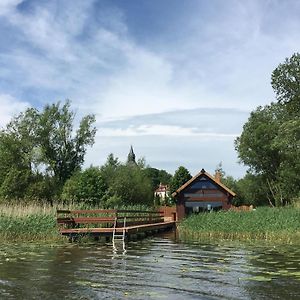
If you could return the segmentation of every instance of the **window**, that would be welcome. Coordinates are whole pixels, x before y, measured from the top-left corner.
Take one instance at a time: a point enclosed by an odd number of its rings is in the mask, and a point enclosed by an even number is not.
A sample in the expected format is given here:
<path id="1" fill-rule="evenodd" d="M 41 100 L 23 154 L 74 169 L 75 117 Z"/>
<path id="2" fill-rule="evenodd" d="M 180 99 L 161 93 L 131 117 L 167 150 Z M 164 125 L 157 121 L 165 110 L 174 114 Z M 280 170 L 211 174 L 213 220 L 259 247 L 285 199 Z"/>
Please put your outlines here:
<path id="1" fill-rule="evenodd" d="M 217 186 L 210 181 L 208 180 L 203 180 L 196 182 L 189 187 L 189 189 L 218 189 Z"/>

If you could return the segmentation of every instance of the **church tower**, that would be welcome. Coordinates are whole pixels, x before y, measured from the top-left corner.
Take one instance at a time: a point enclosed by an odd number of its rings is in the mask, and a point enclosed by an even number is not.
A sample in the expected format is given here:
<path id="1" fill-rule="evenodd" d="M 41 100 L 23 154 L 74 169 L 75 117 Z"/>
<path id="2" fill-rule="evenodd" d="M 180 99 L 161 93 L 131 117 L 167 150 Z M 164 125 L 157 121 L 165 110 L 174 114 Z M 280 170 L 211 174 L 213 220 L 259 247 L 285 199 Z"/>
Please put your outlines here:
<path id="1" fill-rule="evenodd" d="M 128 155 L 127 161 L 127 165 L 137 165 L 136 161 L 135 160 L 135 156 L 136 158 L 134 151 L 133 152 L 133 148 L 131 145 L 130 151 Z"/>

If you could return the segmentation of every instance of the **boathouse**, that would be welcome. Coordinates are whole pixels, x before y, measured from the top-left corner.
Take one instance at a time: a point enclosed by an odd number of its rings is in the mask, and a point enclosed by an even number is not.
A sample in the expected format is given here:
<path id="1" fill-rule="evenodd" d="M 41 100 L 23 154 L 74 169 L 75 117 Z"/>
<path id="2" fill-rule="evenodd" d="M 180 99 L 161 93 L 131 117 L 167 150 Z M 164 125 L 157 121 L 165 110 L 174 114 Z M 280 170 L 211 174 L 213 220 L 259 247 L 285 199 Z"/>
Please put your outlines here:
<path id="1" fill-rule="evenodd" d="M 223 184 L 221 182 L 221 177 L 218 171 L 214 177 L 208 173 L 203 169 L 199 173 L 188 181 L 175 191 L 172 195 L 176 200 L 176 204 L 177 220 L 180 220 L 190 213 L 211 210 L 225 209 L 226 210 L 230 208 L 231 204 L 233 198 L 236 194 Z"/>

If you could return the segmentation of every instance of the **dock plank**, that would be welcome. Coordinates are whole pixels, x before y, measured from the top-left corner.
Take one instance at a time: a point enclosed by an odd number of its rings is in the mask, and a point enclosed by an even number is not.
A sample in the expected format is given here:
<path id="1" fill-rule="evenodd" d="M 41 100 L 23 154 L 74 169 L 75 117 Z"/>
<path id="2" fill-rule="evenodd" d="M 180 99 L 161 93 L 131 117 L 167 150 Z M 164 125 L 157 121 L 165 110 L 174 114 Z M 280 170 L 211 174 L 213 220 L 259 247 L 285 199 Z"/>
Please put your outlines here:
<path id="1" fill-rule="evenodd" d="M 169 228 L 173 226 L 175 226 L 176 222 L 174 221 L 170 221 L 168 222 L 155 223 L 149 224 L 145 224 L 125 227 L 125 232 L 128 234 L 133 234 L 148 231 L 159 229 Z M 67 229 L 63 228 L 65 229 L 60 229 L 60 233 L 64 235 L 73 234 L 86 234 L 91 233 L 108 234 L 112 234 L 112 233 L 114 229 L 112 228 L 73 228 Z M 120 227 L 116 229 L 117 234 L 118 233 L 122 233 L 124 228 Z"/>

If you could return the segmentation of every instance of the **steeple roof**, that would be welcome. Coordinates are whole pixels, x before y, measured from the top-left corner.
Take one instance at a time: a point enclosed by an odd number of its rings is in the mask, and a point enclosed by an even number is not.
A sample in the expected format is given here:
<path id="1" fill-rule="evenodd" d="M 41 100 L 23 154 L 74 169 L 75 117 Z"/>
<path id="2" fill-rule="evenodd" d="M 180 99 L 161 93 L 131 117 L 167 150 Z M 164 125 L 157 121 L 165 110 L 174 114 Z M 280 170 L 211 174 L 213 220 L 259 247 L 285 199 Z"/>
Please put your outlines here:
<path id="1" fill-rule="evenodd" d="M 134 152 L 133 149 L 132 145 L 131 145 L 127 160 L 127 164 L 132 164 L 136 165 L 135 157 L 136 157 Z"/>

